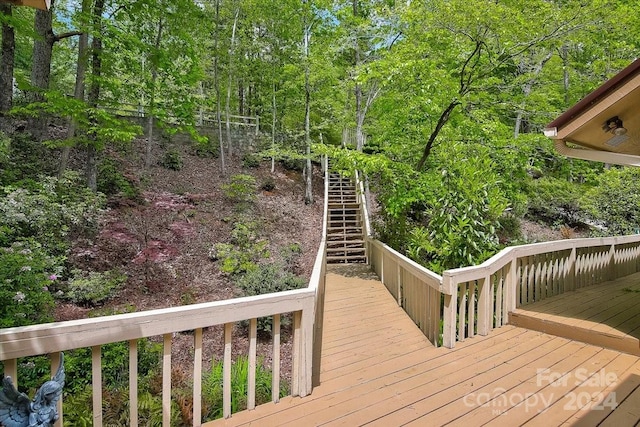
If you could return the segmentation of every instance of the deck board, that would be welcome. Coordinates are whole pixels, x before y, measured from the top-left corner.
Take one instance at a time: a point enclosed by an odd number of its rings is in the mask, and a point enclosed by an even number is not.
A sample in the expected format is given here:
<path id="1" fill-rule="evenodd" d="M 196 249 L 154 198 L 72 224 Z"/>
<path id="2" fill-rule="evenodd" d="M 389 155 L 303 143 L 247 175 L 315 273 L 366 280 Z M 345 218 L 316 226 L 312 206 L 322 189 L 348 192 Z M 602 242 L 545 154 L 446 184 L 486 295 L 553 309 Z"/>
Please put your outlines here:
<path id="1" fill-rule="evenodd" d="M 511 324 L 593 344 L 640 356 L 640 272 L 613 281 L 587 287 L 565 293 L 561 295 L 520 307 L 509 316 Z"/>
<path id="2" fill-rule="evenodd" d="M 632 425 L 640 420 L 640 358 L 634 355 L 510 325 L 493 330 L 488 336 L 478 336 L 457 344 L 454 349 L 435 348 L 398 306 L 394 299 L 379 281 L 328 273 L 327 277 L 320 384 L 306 398 L 288 397 L 275 404 L 270 402 L 253 410 L 236 413 L 230 419 L 211 422 L 206 426 L 351 426 L 368 425 L 391 426 L 402 425 L 425 426 L 454 425 L 566 425 Z M 594 406 L 598 398 L 613 394 L 619 407 L 584 411 L 577 403 Z M 636 316 L 627 316 L 616 313 L 606 318 L 612 323 L 638 329 Z M 551 297 L 542 301 L 551 313 L 563 304 Z M 580 295 L 582 303 L 597 300 L 597 294 Z M 607 383 L 598 377 L 603 371 L 616 379 Z M 572 396 L 588 401 L 571 403 Z"/>

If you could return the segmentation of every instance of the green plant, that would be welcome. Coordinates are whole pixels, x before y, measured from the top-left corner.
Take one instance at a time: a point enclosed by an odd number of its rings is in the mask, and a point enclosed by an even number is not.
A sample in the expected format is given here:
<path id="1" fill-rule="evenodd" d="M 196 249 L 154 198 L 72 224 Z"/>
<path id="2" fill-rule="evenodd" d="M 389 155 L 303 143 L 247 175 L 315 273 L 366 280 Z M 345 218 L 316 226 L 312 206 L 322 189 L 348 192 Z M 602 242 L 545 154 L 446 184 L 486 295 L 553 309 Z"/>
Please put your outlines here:
<path id="1" fill-rule="evenodd" d="M 260 164 L 263 159 L 261 155 L 254 153 L 245 153 L 242 157 L 242 163 L 243 167 L 248 168 L 257 168 L 261 165 Z"/>
<path id="2" fill-rule="evenodd" d="M 255 269 L 259 260 L 270 255 L 267 249 L 268 245 L 268 241 L 259 239 L 258 232 L 258 224 L 255 222 L 238 220 L 234 225 L 231 234 L 231 243 L 217 243 L 212 246 L 209 251 L 209 258 L 213 260 L 217 260 L 221 261 L 220 271 L 229 274 L 240 274 Z"/>
<path id="3" fill-rule="evenodd" d="M 72 271 L 72 277 L 69 281 L 64 296 L 73 302 L 77 304 L 88 306 L 94 306 L 102 303 L 112 297 L 115 293 L 127 280 L 127 276 L 119 271 L 114 270 L 103 272 L 88 272 L 76 269 Z"/>
<path id="4" fill-rule="evenodd" d="M 182 169 L 183 165 L 183 160 L 180 152 L 175 149 L 171 149 L 166 151 L 160 163 L 164 167 L 173 170 L 178 171 Z"/>
<path id="5" fill-rule="evenodd" d="M 572 226 L 580 224 L 584 215 L 579 203 L 580 196 L 585 190 L 585 186 L 569 182 L 563 179 L 549 178 L 541 178 L 532 182 L 528 192 L 528 211 L 527 216 L 541 220 L 550 225 L 561 224 L 567 224 Z"/>
<path id="6" fill-rule="evenodd" d="M 213 141 L 209 138 L 205 138 L 207 139 L 202 142 L 197 142 L 195 148 L 195 153 L 198 157 L 211 158 L 218 158 L 220 153 L 219 152 L 219 148 L 218 144 Z"/>
<path id="7" fill-rule="evenodd" d="M 223 365 L 222 361 L 214 361 L 209 372 L 204 375 L 203 382 L 203 419 L 207 421 L 223 417 Z M 246 409 L 248 366 L 248 361 L 246 356 L 240 357 L 232 364 L 231 371 L 231 411 L 234 413 Z M 262 404 L 271 401 L 272 379 L 272 372 L 264 367 L 264 363 L 261 357 L 257 362 L 256 367 L 256 404 Z M 285 396 L 287 393 L 287 385 L 281 381 L 280 396 Z"/>
<path id="8" fill-rule="evenodd" d="M 253 176 L 244 174 L 238 174 L 232 176 L 227 184 L 222 185 L 223 194 L 229 199 L 243 206 L 245 206 L 255 201 L 256 197 L 255 190 L 256 192 L 256 181 Z"/>
<path id="9" fill-rule="evenodd" d="M 598 185 L 585 193 L 581 199 L 581 203 L 589 214 L 592 220 L 603 227 L 602 232 L 611 235 L 633 234 L 640 232 L 640 169 L 631 168 L 613 168 L 603 173 L 599 179 Z"/>
<path id="10" fill-rule="evenodd" d="M 115 159 L 107 158 L 102 160 L 98 166 L 97 187 L 99 191 L 107 195 L 112 195 L 121 194 L 128 198 L 135 198 L 139 196 L 140 192 L 138 187 L 121 173 L 122 167 Z"/>
<path id="11" fill-rule="evenodd" d="M 13 243 L 10 247 L 0 248 L 0 280 L 2 284 L 0 288 L 0 328 L 28 325 L 52 321 L 52 311 L 54 304 L 54 299 L 49 289 L 63 270 L 62 266 L 63 258 L 52 257 L 44 250 L 40 244 L 32 241 L 22 241 Z"/>
<path id="12" fill-rule="evenodd" d="M 29 189 L 16 186 L 8 186 L 0 189 L 0 225 L 0 245 L 8 245 L 19 239 L 33 238 L 41 242 L 46 250 L 55 255 L 65 254 L 69 244 L 67 237 L 71 234 L 88 234 L 95 231 L 105 202 L 104 195 L 94 193 L 87 188 L 78 174 L 74 172 L 68 172 L 60 179 L 49 177 L 43 177 L 38 181 L 29 181 Z"/>
<path id="13" fill-rule="evenodd" d="M 287 270 L 284 266 L 279 263 L 273 263 L 269 264 L 260 264 L 257 268 L 247 271 L 237 279 L 236 284 L 242 292 L 244 296 L 251 296 L 284 291 L 303 288 L 307 285 L 306 279 Z M 259 331 L 267 333 L 271 332 L 273 318 L 269 317 L 258 318 L 257 327 Z"/>

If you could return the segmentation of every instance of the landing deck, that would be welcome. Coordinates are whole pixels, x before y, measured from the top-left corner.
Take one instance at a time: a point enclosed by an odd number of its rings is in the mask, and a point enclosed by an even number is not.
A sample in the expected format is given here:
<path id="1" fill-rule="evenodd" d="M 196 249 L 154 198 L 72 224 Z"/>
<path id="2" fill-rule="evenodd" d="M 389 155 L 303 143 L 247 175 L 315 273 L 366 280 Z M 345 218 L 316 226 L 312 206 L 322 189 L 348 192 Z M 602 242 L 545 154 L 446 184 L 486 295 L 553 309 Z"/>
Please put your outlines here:
<path id="1" fill-rule="evenodd" d="M 621 351 L 640 356 L 640 272 L 613 281 L 580 289 L 524 306 L 510 314 L 510 324 Z"/>
<path id="2" fill-rule="evenodd" d="M 277 404 L 265 404 L 254 410 L 234 414 L 230 419 L 213 422 L 208 426 L 241 425 L 270 426 L 363 425 L 396 426 L 408 424 L 419 426 L 538 425 L 551 426 L 568 425 L 633 425 L 640 420 L 640 357 L 513 326 L 507 326 L 493 331 L 489 336 L 472 338 L 457 344 L 454 349 L 434 348 L 402 311 L 380 282 L 356 277 L 345 277 L 329 272 L 326 285 L 325 323 L 320 385 L 306 398 L 286 398 Z"/>

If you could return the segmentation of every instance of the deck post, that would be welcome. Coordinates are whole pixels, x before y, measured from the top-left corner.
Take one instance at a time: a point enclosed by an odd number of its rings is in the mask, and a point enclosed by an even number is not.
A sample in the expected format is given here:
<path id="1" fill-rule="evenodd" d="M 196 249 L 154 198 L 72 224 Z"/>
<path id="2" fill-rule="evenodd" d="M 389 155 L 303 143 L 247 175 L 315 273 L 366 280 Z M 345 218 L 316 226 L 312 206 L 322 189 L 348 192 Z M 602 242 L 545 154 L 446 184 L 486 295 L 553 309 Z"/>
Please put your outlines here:
<path id="1" fill-rule="evenodd" d="M 457 293 L 457 283 L 455 286 L 456 291 L 453 293 L 453 282 L 452 277 L 448 275 L 443 275 L 443 287 L 445 291 L 444 298 L 444 308 L 443 331 L 443 346 L 449 348 L 454 348 L 456 340 L 456 333 L 457 327 L 456 322 L 458 309 L 457 308 L 457 302 L 458 298 Z"/>
<path id="2" fill-rule="evenodd" d="M 491 290 L 490 288 L 491 284 L 490 275 L 488 274 L 480 281 L 481 285 L 479 291 L 478 311 L 477 326 L 478 335 L 487 336 L 491 328 L 492 317 L 491 308 Z"/>

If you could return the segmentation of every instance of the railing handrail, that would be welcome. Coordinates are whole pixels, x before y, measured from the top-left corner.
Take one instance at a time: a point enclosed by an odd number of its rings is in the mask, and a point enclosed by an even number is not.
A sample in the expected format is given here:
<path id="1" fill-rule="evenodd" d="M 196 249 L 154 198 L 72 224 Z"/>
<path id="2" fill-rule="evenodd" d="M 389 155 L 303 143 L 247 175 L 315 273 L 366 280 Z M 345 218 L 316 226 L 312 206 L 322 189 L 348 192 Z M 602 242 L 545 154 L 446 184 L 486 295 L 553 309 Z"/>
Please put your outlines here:
<path id="1" fill-rule="evenodd" d="M 606 246 L 617 245 L 636 242 L 640 239 L 640 235 L 636 234 L 632 235 L 604 237 L 588 238 L 569 239 L 535 243 L 508 247 L 499 252 L 479 265 L 456 268 L 444 271 L 442 275 L 446 283 L 454 284 L 458 282 L 463 282 L 494 273 L 515 259 L 527 256 L 539 255 L 547 253 L 580 248 Z M 446 294 L 452 295 L 456 291 L 448 286 L 443 286 Z M 483 276 L 479 276 L 478 272 L 482 272 Z"/>
<path id="2" fill-rule="evenodd" d="M 45 354 L 130 340 L 241 321 L 250 318 L 256 318 L 308 308 L 309 301 L 314 299 L 315 289 L 299 289 L 295 290 L 183 306 L 151 310 L 117 315 L 0 329 L 0 361 L 34 355 L 34 348 L 38 348 Z M 249 307 L 252 314 L 247 318 L 246 311 Z"/>

